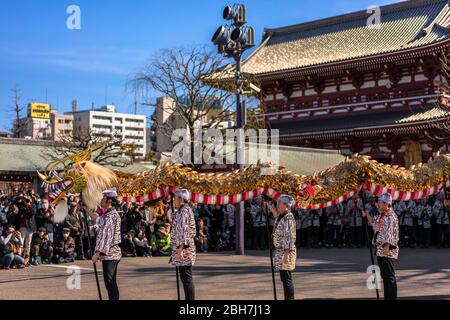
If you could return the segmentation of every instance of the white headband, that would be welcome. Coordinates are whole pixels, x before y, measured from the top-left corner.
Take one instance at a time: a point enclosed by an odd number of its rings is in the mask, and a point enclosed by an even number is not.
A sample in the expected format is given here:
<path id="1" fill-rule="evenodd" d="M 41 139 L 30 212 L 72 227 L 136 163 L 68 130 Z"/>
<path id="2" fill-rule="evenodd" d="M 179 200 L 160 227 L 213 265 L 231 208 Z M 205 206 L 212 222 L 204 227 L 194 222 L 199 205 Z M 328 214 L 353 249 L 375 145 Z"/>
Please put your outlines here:
<path id="1" fill-rule="evenodd" d="M 190 194 L 188 190 L 184 189 L 177 189 L 176 193 L 175 191 L 175 196 L 183 199 L 187 201 L 191 200 L 190 199 Z"/>
<path id="2" fill-rule="evenodd" d="M 293 207 L 295 203 L 295 201 L 291 196 L 287 195 L 282 195 L 279 197 L 279 201 L 281 201 L 287 205 L 289 207 Z"/>
<path id="3" fill-rule="evenodd" d="M 107 197 L 112 198 L 116 198 L 118 196 L 117 191 L 117 189 L 115 188 L 111 188 L 111 189 L 103 191 L 102 194 Z"/>

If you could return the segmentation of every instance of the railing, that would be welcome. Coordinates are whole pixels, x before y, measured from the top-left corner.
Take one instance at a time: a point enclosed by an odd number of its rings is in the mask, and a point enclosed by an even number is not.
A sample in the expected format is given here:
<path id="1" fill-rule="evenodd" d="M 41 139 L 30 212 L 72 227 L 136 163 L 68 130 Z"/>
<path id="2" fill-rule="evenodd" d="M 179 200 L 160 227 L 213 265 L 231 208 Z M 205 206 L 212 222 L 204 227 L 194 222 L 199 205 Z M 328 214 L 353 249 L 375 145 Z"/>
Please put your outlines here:
<path id="1" fill-rule="evenodd" d="M 292 100 L 286 102 L 281 100 L 269 101 L 266 104 L 266 114 L 275 113 L 297 111 L 310 111 L 322 108 L 339 107 L 339 108 L 356 106 L 361 105 L 367 105 L 387 102 L 395 100 L 412 100 L 430 96 L 434 97 L 438 96 L 428 87 L 411 87 L 411 85 L 399 85 L 396 91 L 390 91 L 382 90 L 375 92 L 371 89 L 366 89 L 358 91 L 347 91 L 328 94 L 324 94 L 320 96 L 321 100 L 318 100 L 319 96 L 315 95 L 291 99 Z"/>
<path id="2" fill-rule="evenodd" d="M 313 107 L 308 107 L 302 108 L 294 107 L 284 108 L 280 111 L 279 109 L 275 111 L 271 111 L 271 108 L 267 108 L 265 112 L 266 116 L 287 114 L 309 112 L 324 111 L 328 110 L 348 108 L 364 107 L 367 106 L 384 104 L 388 103 L 403 102 L 416 101 L 423 100 L 436 99 L 440 96 L 437 94 L 433 94 L 429 95 L 417 96 L 409 97 L 407 96 L 399 98 L 391 99 L 380 100 L 370 101 L 360 101 L 362 102 L 344 104 L 331 106 Z"/>

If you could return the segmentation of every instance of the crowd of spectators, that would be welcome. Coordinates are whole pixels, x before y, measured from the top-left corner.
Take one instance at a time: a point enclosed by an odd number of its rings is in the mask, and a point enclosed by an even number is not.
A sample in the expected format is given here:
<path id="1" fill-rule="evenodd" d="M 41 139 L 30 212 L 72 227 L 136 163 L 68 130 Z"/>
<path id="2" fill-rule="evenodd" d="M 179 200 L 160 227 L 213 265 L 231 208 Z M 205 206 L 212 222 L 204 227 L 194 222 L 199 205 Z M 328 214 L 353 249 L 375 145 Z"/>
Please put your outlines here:
<path id="1" fill-rule="evenodd" d="M 54 218 L 55 210 L 50 203 L 46 194 L 38 195 L 32 191 L 26 193 L 16 190 L 12 195 L 0 194 L 0 265 L 3 269 L 22 268 L 33 265 L 55 263 L 70 263 L 77 259 L 84 260 L 91 257 L 91 248 L 95 246 L 95 235 L 98 227 L 93 219 L 95 215 L 84 207 L 79 196 L 74 195 L 67 197 L 68 214 L 63 222 L 55 223 Z M 295 209 L 297 233 L 297 246 L 306 248 L 357 247 L 367 246 L 373 236 L 372 228 L 365 228 L 361 212 L 366 211 L 373 216 L 380 214 L 377 207 L 377 198 L 366 193 L 361 198 L 357 193 L 350 199 L 336 206 L 318 210 Z M 138 257 L 167 256 L 171 254 L 170 232 L 172 217 L 169 199 L 158 199 L 157 201 L 142 203 L 119 203 L 116 208 L 122 219 L 121 229 L 122 235 L 122 251 L 124 257 Z M 444 192 L 437 195 L 415 201 L 395 202 L 394 209 L 400 219 L 400 247 L 450 247 L 449 232 L 449 203 L 445 198 Z M 232 205 L 209 205 L 190 203 L 193 209 L 197 227 L 196 245 L 198 252 L 235 250 L 236 207 Z M 249 250 L 262 250 L 268 248 L 270 235 L 274 225 L 274 218 L 267 214 L 261 197 L 245 203 L 244 220 L 245 248 Z"/>

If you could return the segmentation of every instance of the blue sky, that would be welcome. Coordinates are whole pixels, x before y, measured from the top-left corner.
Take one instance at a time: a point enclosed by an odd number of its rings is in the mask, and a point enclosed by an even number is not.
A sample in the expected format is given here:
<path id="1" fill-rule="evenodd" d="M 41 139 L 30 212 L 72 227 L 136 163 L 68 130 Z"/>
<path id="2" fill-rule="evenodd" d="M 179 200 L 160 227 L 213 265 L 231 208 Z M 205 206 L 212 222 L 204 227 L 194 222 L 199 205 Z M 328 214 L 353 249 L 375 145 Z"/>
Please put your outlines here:
<path id="1" fill-rule="evenodd" d="M 131 112 L 134 96 L 126 91 L 126 82 L 130 75 L 139 70 L 152 55 L 160 49 L 180 46 L 207 45 L 214 49 L 210 41 L 212 34 L 223 21 L 221 16 L 223 8 L 235 1 L 211 0 L 135 0 L 131 1 L 119 0 L 16 0 L 12 1 L 0 0 L 0 131 L 7 130 L 11 127 L 12 88 L 17 85 L 22 91 L 22 105 L 31 101 L 48 102 L 61 112 L 70 110 L 71 101 L 77 98 L 82 109 L 89 108 L 93 102 L 96 107 L 109 103 L 115 103 L 120 112 Z M 257 44 L 259 43 L 264 27 L 279 27 L 365 9 L 371 5 L 383 5 L 400 1 L 392 0 L 243 0 L 247 7 L 249 24 L 255 28 Z M 81 30 L 68 30 L 65 22 L 69 16 L 66 12 L 67 7 L 74 4 L 81 8 Z M 142 106 L 137 112 L 149 115 L 151 110 Z"/>

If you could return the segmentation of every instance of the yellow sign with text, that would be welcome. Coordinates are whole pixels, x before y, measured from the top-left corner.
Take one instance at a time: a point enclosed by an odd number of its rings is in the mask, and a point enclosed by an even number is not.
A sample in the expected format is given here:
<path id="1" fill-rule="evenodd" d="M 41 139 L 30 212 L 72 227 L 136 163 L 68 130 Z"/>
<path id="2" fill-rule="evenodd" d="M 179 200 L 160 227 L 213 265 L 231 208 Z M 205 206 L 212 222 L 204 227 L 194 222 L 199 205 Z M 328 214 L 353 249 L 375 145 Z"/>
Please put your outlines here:
<path id="1" fill-rule="evenodd" d="M 51 108 L 50 104 L 36 103 L 31 103 L 29 106 L 30 117 L 32 118 L 45 119 L 50 119 L 50 116 Z"/>

